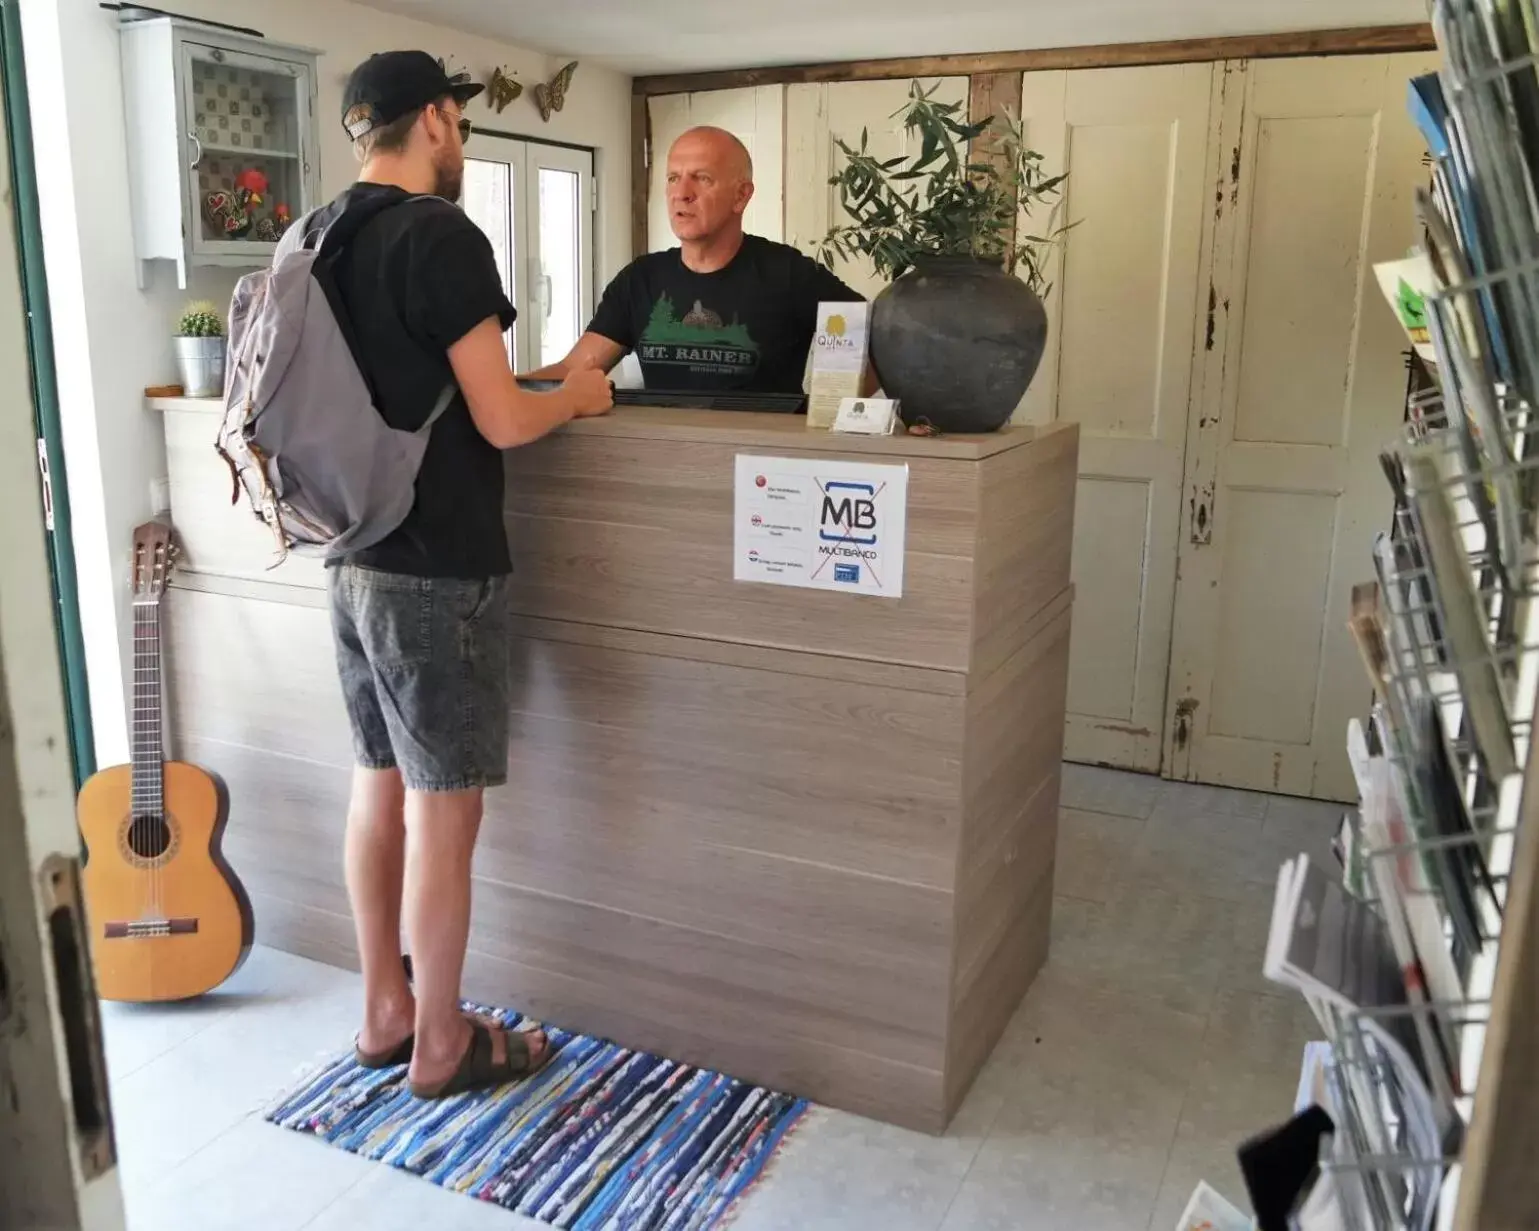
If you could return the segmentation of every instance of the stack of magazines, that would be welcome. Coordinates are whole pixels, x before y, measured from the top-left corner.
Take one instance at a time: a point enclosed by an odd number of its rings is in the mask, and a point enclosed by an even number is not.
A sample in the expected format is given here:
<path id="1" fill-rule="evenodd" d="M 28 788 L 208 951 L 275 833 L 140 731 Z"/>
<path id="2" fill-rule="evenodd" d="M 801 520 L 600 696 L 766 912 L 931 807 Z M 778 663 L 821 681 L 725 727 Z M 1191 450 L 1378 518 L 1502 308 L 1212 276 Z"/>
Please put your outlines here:
<path id="1" fill-rule="evenodd" d="M 1332 1123 L 1317 1170 L 1300 1191 L 1288 1218 L 1289 1227 L 1421 1231 L 1451 1225 L 1463 1147 L 1477 1083 L 1539 681 L 1539 253 L 1539 25 L 1534 0 L 1434 0 L 1432 22 L 1442 59 L 1439 71 L 1409 82 L 1408 107 L 1426 142 L 1431 173 L 1415 204 L 1426 240 L 1419 251 L 1379 269 L 1380 281 L 1435 387 L 1409 399 L 1405 437 L 1380 457 L 1395 500 L 1395 523 L 1375 541 L 1348 618 L 1376 699 L 1346 733 L 1360 801 L 1337 837 L 1338 867 L 1298 857 L 1280 868 L 1264 965 L 1265 975 L 1305 996 L 1327 1040 L 1305 1091 Z"/>

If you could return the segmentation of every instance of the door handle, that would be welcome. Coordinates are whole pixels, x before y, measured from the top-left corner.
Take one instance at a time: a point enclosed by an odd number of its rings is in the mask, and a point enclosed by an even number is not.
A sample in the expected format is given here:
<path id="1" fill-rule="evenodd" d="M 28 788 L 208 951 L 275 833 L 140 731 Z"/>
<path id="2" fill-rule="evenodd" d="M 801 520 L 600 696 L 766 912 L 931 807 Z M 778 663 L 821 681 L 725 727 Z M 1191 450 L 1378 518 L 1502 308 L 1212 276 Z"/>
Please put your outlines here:
<path id="1" fill-rule="evenodd" d="M 533 316 L 542 320 L 545 314 L 544 303 L 546 296 L 546 278 L 538 256 L 529 256 L 528 261 L 528 293 L 534 308 Z"/>

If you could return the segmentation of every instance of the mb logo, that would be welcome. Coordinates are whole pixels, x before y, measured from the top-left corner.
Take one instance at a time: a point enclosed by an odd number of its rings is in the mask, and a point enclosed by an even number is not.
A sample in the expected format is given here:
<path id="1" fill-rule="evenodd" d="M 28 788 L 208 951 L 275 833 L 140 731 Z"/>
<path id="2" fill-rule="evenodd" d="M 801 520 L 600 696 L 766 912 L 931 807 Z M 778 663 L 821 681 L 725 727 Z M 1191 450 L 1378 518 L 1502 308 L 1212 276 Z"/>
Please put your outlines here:
<path id="1" fill-rule="evenodd" d="M 876 543 L 875 489 L 871 484 L 839 481 L 832 481 L 825 485 L 820 519 L 819 536 L 825 541 L 871 545 Z M 871 532 L 868 537 L 858 537 L 856 531 Z"/>

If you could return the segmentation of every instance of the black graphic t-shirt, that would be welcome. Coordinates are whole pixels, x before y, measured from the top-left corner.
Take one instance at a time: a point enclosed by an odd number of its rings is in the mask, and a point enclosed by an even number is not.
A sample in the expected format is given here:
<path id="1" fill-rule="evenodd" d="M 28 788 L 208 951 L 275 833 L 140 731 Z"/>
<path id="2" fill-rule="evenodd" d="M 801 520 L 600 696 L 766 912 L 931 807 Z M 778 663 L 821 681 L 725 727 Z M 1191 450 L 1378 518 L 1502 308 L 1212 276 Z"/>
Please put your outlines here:
<path id="1" fill-rule="evenodd" d="M 355 335 L 361 363 L 371 380 L 381 415 L 391 427 L 411 431 L 421 426 L 444 387 L 455 379 L 447 350 L 481 321 L 495 316 L 505 331 L 517 315 L 503 291 L 490 242 L 461 209 L 445 200 L 406 201 L 406 192 L 392 185 L 355 183 L 328 206 L 321 219 L 328 222 L 347 208 L 393 202 L 332 259 L 331 270 Z M 351 563 L 402 574 L 477 579 L 505 574 L 512 570 L 504 518 L 504 457 L 477 429 L 462 392 L 457 392 L 431 432 L 415 486 L 415 503 L 402 524 L 377 544 L 350 555 Z"/>
<path id="2" fill-rule="evenodd" d="M 864 299 L 834 274 L 793 247 L 755 236 L 745 236 L 739 252 L 723 270 L 699 274 L 685 267 L 679 248 L 643 255 L 621 271 L 609 285 L 588 329 L 636 353 L 648 388 L 679 391 L 734 390 L 781 393 L 800 393 L 820 302 L 852 302 Z"/>

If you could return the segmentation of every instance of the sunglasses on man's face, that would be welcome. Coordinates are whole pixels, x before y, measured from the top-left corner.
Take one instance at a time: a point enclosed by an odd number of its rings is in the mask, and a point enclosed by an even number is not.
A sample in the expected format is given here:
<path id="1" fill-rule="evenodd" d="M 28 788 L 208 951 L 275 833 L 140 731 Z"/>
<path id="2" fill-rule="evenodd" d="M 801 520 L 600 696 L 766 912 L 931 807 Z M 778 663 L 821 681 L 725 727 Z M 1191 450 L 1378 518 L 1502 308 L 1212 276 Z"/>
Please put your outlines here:
<path id="1" fill-rule="evenodd" d="M 462 144 L 468 141 L 473 130 L 472 122 L 461 114 L 457 115 L 444 109 L 443 114 L 455 122 L 461 138 Z"/>

